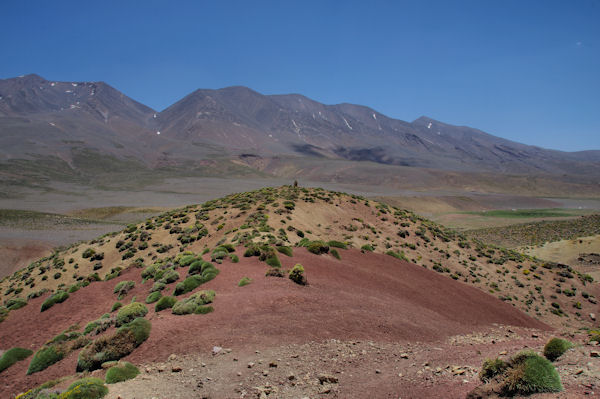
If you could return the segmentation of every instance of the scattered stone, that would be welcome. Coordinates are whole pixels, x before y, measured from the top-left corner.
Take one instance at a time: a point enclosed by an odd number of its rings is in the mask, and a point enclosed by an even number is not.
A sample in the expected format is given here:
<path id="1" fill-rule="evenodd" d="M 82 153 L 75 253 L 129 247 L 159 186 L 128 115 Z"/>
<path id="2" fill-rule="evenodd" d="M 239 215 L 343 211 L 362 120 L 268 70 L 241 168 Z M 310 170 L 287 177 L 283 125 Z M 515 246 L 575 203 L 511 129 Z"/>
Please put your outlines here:
<path id="1" fill-rule="evenodd" d="M 376 369 L 375 372 L 377 374 L 381 374 L 381 371 L 378 369 Z"/>
<path id="2" fill-rule="evenodd" d="M 538 334 L 532 333 L 531 336 L 533 338 L 537 338 L 540 336 Z"/>
<path id="3" fill-rule="evenodd" d="M 498 355 L 507 355 L 507 351 L 502 351 L 498 353 L 500 354 Z"/>
<path id="4" fill-rule="evenodd" d="M 594 313 L 590 313 L 589 316 L 591 320 L 595 321 L 596 319 L 596 315 Z"/>
<path id="5" fill-rule="evenodd" d="M 237 376 L 242 376 L 242 373 L 241 372 L 237 372 Z"/>
<path id="6" fill-rule="evenodd" d="M 247 365 L 248 368 L 252 368 L 255 364 L 254 362 L 249 362 Z"/>
<path id="7" fill-rule="evenodd" d="M 173 366 L 171 370 L 174 373 L 178 373 L 182 371 L 182 368 L 178 366 Z"/>
<path id="8" fill-rule="evenodd" d="M 223 349 L 223 348 L 218 346 L 214 346 L 212 350 L 212 352 L 213 356 L 219 354 Z"/>
<path id="9" fill-rule="evenodd" d="M 591 351 L 590 354 L 590 356 L 596 358 L 600 357 L 600 352 L 598 351 Z"/>
<path id="10" fill-rule="evenodd" d="M 267 370 L 264 370 L 262 373 L 263 376 L 268 376 L 268 374 L 269 374 Z"/>
<path id="11" fill-rule="evenodd" d="M 408 354 L 404 353 L 400 354 L 400 357 L 404 359 L 408 359 L 409 358 Z"/>
<path id="12" fill-rule="evenodd" d="M 289 374 L 287 378 L 288 378 L 289 381 L 293 381 L 295 379 L 295 375 L 293 374 Z"/>
<path id="13" fill-rule="evenodd" d="M 579 369 L 574 372 L 575 375 L 579 375 L 583 373 L 584 371 L 583 369 Z"/>
<path id="14" fill-rule="evenodd" d="M 171 354 L 168 358 L 169 361 L 172 361 L 177 359 L 177 358 L 176 354 Z"/>
<path id="15" fill-rule="evenodd" d="M 270 366 L 268 367 L 275 368 L 278 366 L 276 362 L 270 362 L 269 365 Z"/>

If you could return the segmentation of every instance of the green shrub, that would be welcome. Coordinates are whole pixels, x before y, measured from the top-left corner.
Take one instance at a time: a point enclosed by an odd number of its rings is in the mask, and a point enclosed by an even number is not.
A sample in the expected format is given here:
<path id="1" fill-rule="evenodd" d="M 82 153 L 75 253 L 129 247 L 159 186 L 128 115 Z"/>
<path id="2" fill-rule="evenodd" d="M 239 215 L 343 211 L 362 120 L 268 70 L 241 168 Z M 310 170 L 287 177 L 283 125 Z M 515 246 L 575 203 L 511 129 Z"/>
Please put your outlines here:
<path id="1" fill-rule="evenodd" d="M 189 269 L 188 271 L 189 275 L 192 275 L 201 274 L 203 270 L 214 265 L 210 264 L 212 263 L 202 260 L 197 260 L 191 264 Z"/>
<path id="2" fill-rule="evenodd" d="M 91 248 L 87 248 L 82 254 L 82 258 L 89 258 L 93 255 L 95 254 L 95 250 Z"/>
<path id="3" fill-rule="evenodd" d="M 170 296 L 164 296 L 159 299 L 155 306 L 155 312 L 157 312 L 161 311 L 165 309 L 172 308 L 173 306 L 177 301 L 176 297 Z"/>
<path id="4" fill-rule="evenodd" d="M 9 311 L 6 307 L 2 306 L 0 306 L 0 322 L 4 321 L 8 316 L 9 315 Z"/>
<path id="5" fill-rule="evenodd" d="M 307 246 L 307 250 L 312 253 L 317 255 L 324 254 L 329 252 L 329 246 L 325 243 L 322 241 L 311 241 Z"/>
<path id="6" fill-rule="evenodd" d="M 346 243 L 332 240 L 327 243 L 328 246 L 331 247 L 339 248 L 343 249 L 347 249 L 347 245 Z"/>
<path id="7" fill-rule="evenodd" d="M 176 296 L 187 293 L 192 291 L 199 286 L 215 278 L 218 274 L 219 270 L 215 268 L 212 264 L 207 262 L 207 264 L 202 270 L 201 275 L 193 275 L 187 278 L 182 282 L 177 284 L 174 291 L 174 295 Z"/>
<path id="8" fill-rule="evenodd" d="M 234 263 L 238 263 L 239 261 L 239 257 L 235 254 L 230 254 L 229 256 L 233 264 Z"/>
<path id="9" fill-rule="evenodd" d="M 10 349 L 3 353 L 3 354 L 0 358 L 0 373 L 11 366 L 17 362 L 25 359 L 34 353 L 31 350 L 18 347 L 15 347 Z"/>
<path id="10" fill-rule="evenodd" d="M 195 311 L 194 313 L 197 314 L 206 314 L 210 313 L 214 311 L 214 308 L 211 306 L 198 306 Z"/>
<path id="11" fill-rule="evenodd" d="M 553 338 L 545 345 L 543 353 L 546 358 L 551 361 L 554 361 L 564 354 L 564 353 L 573 346 L 569 341 L 563 339 L 557 338 Z"/>
<path id="12" fill-rule="evenodd" d="M 284 271 L 283 271 L 279 268 L 271 268 L 266 272 L 265 276 L 270 277 L 284 277 Z"/>
<path id="13" fill-rule="evenodd" d="M 43 312 L 55 305 L 55 304 L 64 302 L 69 296 L 69 294 L 68 293 L 63 291 L 59 291 L 44 301 L 41 307 L 41 312 Z"/>
<path id="14" fill-rule="evenodd" d="M 146 304 L 150 304 L 155 302 L 159 300 L 160 299 L 162 295 L 160 291 L 156 291 L 151 293 L 146 297 L 145 302 Z"/>
<path id="15" fill-rule="evenodd" d="M 279 268 L 282 266 L 280 261 L 276 253 L 277 252 L 272 251 L 269 255 L 265 260 L 265 263 L 270 266 L 272 267 Z"/>
<path id="16" fill-rule="evenodd" d="M 65 354 L 61 349 L 56 346 L 52 345 L 40 349 L 35 353 L 27 371 L 27 375 L 29 375 L 43 370 L 64 358 Z"/>
<path id="17" fill-rule="evenodd" d="M 121 302 L 116 302 L 112 305 L 110 313 L 114 312 L 119 309 L 123 306 Z"/>
<path id="18" fill-rule="evenodd" d="M 508 368 L 508 364 L 500 358 L 494 359 L 486 359 L 483 364 L 482 369 L 479 375 L 480 381 L 486 382 L 490 380 L 496 376 L 502 373 Z"/>
<path id="19" fill-rule="evenodd" d="M 277 251 L 289 257 L 292 257 L 293 255 L 293 251 L 291 247 L 285 246 L 276 246 Z"/>
<path id="20" fill-rule="evenodd" d="M 251 283 L 253 281 L 248 277 L 244 277 L 239 281 L 238 286 L 241 287 L 242 287 Z"/>
<path id="21" fill-rule="evenodd" d="M 386 252 L 386 256 L 387 255 L 406 261 L 408 261 L 408 259 L 405 255 L 403 251 L 397 252 L 390 250 Z"/>
<path id="22" fill-rule="evenodd" d="M 120 326 L 130 322 L 135 319 L 140 317 L 144 317 L 148 312 L 147 307 L 143 304 L 139 302 L 134 302 L 124 306 L 118 311 L 116 321 L 116 327 Z"/>
<path id="23" fill-rule="evenodd" d="M 245 251 L 243 256 L 246 257 L 260 256 L 261 255 L 261 251 L 260 248 L 256 245 L 250 245 Z"/>
<path id="24" fill-rule="evenodd" d="M 5 304 L 6 308 L 7 308 L 12 311 L 15 310 L 19 309 L 27 305 L 27 301 L 21 298 L 12 298 L 8 300 L 7 300 Z"/>
<path id="25" fill-rule="evenodd" d="M 108 389 L 100 378 L 88 377 L 79 380 L 70 385 L 67 390 L 59 395 L 57 399 L 99 399 L 104 397 L 108 393 Z"/>
<path id="26" fill-rule="evenodd" d="M 195 313 L 199 306 L 205 305 L 210 303 L 214 300 L 215 292 L 211 290 L 204 290 L 193 294 L 189 297 L 181 300 L 174 304 L 172 309 L 172 313 L 178 315 L 182 315 Z"/>
<path id="27" fill-rule="evenodd" d="M 306 277 L 305 277 L 304 273 L 304 269 L 302 265 L 298 264 L 297 264 L 290 270 L 289 274 L 289 278 L 294 282 L 301 285 L 306 285 L 307 283 Z"/>
<path id="28" fill-rule="evenodd" d="M 85 326 L 83 334 L 86 335 L 90 333 L 96 329 L 100 324 L 101 323 L 97 320 L 95 321 L 90 322 Z"/>
<path id="29" fill-rule="evenodd" d="M 119 294 L 119 297 L 122 297 L 126 295 L 129 291 L 135 287 L 135 282 L 133 281 L 129 281 L 125 280 L 120 282 L 116 284 L 112 293 Z"/>
<path id="30" fill-rule="evenodd" d="M 543 392 L 558 392 L 562 390 L 562 386 L 559 375 L 552 363 L 548 360 L 540 356 L 533 352 L 522 352 L 511 359 L 511 368 L 507 369 L 503 392 L 509 395 L 526 395 Z"/>
<path id="31" fill-rule="evenodd" d="M 371 252 L 374 251 L 374 247 L 373 246 L 369 244 L 366 244 L 361 247 L 362 252 L 363 251 L 367 251 Z"/>
<path id="32" fill-rule="evenodd" d="M 77 367 L 78 372 L 86 370 L 90 371 L 100 368 L 102 364 L 108 361 L 118 360 L 123 357 L 128 355 L 148 338 L 151 330 L 151 323 L 147 320 L 142 318 L 138 318 L 123 326 L 110 336 L 103 336 L 97 339 L 87 346 L 79 353 Z"/>
<path id="33" fill-rule="evenodd" d="M 331 249 L 330 250 L 330 254 L 336 258 L 336 259 L 341 260 L 341 257 L 338 251 L 336 250 L 338 249 L 333 248 Z"/>
<path id="34" fill-rule="evenodd" d="M 122 365 L 118 365 L 110 368 L 107 371 L 105 379 L 107 384 L 111 384 L 128 380 L 135 378 L 139 373 L 139 369 L 132 364 L 128 362 L 123 362 Z"/>

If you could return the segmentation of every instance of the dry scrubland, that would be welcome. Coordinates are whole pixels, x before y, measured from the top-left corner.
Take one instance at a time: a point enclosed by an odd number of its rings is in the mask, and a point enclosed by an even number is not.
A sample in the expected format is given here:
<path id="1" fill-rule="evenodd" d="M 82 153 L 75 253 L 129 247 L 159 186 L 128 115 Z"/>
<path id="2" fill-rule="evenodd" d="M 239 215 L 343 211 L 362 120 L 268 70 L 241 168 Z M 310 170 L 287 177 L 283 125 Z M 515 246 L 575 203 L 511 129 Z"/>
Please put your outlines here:
<path id="1" fill-rule="evenodd" d="M 3 394 L 10 394 L 74 372 L 99 369 L 103 362 L 127 357 L 138 364 L 175 352 L 189 351 L 198 338 L 195 329 L 205 324 L 195 318 L 204 317 L 210 322 L 200 334 L 213 340 L 202 344 L 206 349 L 218 341 L 240 346 L 240 340 L 258 345 L 261 337 L 271 337 L 270 345 L 280 344 L 281 336 L 293 341 L 319 340 L 352 331 L 364 339 L 374 336 L 380 340 L 438 340 L 471 328 L 482 329 L 494 322 L 546 330 L 548 325 L 577 334 L 595 327 L 592 315 L 597 309 L 598 286 L 591 277 L 569 266 L 534 259 L 511 250 L 491 246 L 433 223 L 411 212 L 360 197 L 331 191 L 286 186 L 230 195 L 223 198 L 166 212 L 120 231 L 61 249 L 0 281 L 1 342 L 38 350 L 29 366 L 31 377 L 25 377 L 26 364 L 8 370 L 15 381 Z M 371 317 L 397 308 L 406 310 L 402 329 Z M 297 320 L 290 314 L 296 306 L 307 319 L 291 333 L 281 320 Z M 436 320 L 442 314 L 449 318 L 434 330 L 424 320 Z M 523 367 L 528 358 L 508 362 L 507 369 Z M 29 343 L 13 333 L 30 328 Z M 245 308 L 243 320 L 235 318 L 235 308 Z M 353 326 L 335 327 L 340 320 L 352 321 Z M 227 335 L 227 328 L 248 336 Z M 448 310 L 427 317 L 428 312 L 437 312 L 440 307 Z M 35 323 L 45 323 L 43 331 L 34 327 Z M 347 301 L 336 305 L 336 297 Z M 309 285 L 296 292 L 308 279 Z M 414 295 L 402 296 L 413 288 Z M 241 289 L 251 293 L 246 299 Z M 325 331 L 314 331 L 315 324 Z M 191 334 L 190 341 L 180 338 Z"/>

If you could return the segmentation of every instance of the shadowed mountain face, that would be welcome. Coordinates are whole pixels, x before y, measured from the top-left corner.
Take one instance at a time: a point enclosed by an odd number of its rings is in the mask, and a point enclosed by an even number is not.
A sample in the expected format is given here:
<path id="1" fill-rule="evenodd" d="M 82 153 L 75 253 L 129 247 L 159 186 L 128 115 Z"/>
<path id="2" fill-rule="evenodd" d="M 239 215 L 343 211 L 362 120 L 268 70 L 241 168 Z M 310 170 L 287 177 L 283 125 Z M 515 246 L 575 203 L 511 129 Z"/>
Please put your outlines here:
<path id="1" fill-rule="evenodd" d="M 464 172 L 475 171 L 517 174 L 566 174 L 600 176 L 600 151 L 570 153 L 543 149 L 502 139 L 472 128 L 449 125 L 422 116 L 411 123 L 390 118 L 367 107 L 349 104 L 325 105 L 298 94 L 266 96 L 244 87 L 231 87 L 218 90 L 197 90 L 161 112 L 157 112 L 133 100 L 103 82 L 52 82 L 35 75 L 0 80 L 0 160 L 29 159 L 51 156 L 70 162 L 76 152 L 89 151 L 120 158 L 129 158 L 148 166 L 194 164 L 208 157 L 242 158 L 315 157 Z"/>

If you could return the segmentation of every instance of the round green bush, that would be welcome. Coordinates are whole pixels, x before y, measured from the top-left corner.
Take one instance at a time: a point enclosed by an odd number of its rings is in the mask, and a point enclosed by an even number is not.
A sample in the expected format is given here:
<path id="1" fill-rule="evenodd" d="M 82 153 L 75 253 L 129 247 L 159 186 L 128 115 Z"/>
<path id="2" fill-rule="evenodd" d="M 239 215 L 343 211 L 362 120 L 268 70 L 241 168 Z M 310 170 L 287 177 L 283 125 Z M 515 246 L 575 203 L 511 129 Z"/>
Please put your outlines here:
<path id="1" fill-rule="evenodd" d="M 553 338 L 545 345 L 543 353 L 546 358 L 551 361 L 554 361 L 564 354 L 564 353 L 573 346 L 569 341 L 563 339 L 557 338 Z"/>
<path id="2" fill-rule="evenodd" d="M 119 309 L 123 306 L 121 302 L 116 302 L 112 305 L 111 309 L 111 313 Z"/>
<path id="3" fill-rule="evenodd" d="M 177 301 L 176 297 L 170 296 L 164 296 L 159 299 L 155 306 L 155 312 L 157 312 L 161 311 L 165 309 L 172 308 L 173 306 Z"/>
<path id="4" fill-rule="evenodd" d="M 116 322 L 116 326 L 120 326 L 125 324 L 139 317 L 144 317 L 148 312 L 147 307 L 143 304 L 139 302 L 134 302 L 120 308 L 117 314 Z"/>
<path id="5" fill-rule="evenodd" d="M 107 384 L 111 384 L 124 381 L 135 378 L 140 372 L 137 367 L 132 364 L 128 362 L 123 362 L 122 364 L 109 368 L 106 374 L 105 380 Z"/>
<path id="6" fill-rule="evenodd" d="M 527 395 L 544 392 L 558 392 L 563 389 L 558 372 L 550 361 L 534 352 L 522 352 L 511 359 L 511 367 L 506 373 L 506 377 L 504 381 L 504 394 L 511 395 Z"/>
<path id="7" fill-rule="evenodd" d="M 114 334 L 98 338 L 88 345 L 79 353 L 77 365 L 77 371 L 94 370 L 100 368 L 102 364 L 109 361 L 118 360 L 125 356 L 129 355 L 132 351 L 144 342 L 149 337 L 151 329 L 151 323 L 147 320 L 142 318 L 138 318 L 118 329 Z"/>
<path id="8" fill-rule="evenodd" d="M 306 277 L 305 277 L 304 273 L 304 269 L 302 265 L 301 264 L 297 264 L 290 270 L 289 274 L 289 278 L 294 282 L 300 285 L 306 285 L 307 283 Z"/>
<path id="9" fill-rule="evenodd" d="M 41 312 L 43 312 L 47 310 L 56 304 L 64 302 L 69 296 L 68 292 L 60 291 L 51 296 L 43 302 L 41 308 Z"/>
<path id="10" fill-rule="evenodd" d="M 508 368 L 508 364 L 500 358 L 494 359 L 486 359 L 483 364 L 482 369 L 479 375 L 480 381 L 486 382 L 490 380 L 496 376 L 502 373 Z"/>
<path id="11" fill-rule="evenodd" d="M 205 291 L 200 291 L 193 294 L 189 297 L 181 300 L 174 304 L 172 309 L 172 313 L 176 315 L 184 315 L 189 314 L 196 313 L 196 311 L 200 311 L 199 307 L 210 303 L 214 300 L 215 292 L 211 290 L 203 290 Z"/>
<path id="12" fill-rule="evenodd" d="M 121 296 L 126 295 L 128 291 L 135 287 L 135 282 L 133 281 L 129 281 L 125 280 L 120 282 L 116 284 L 114 288 L 113 293 L 118 294 Z"/>
<path id="13" fill-rule="evenodd" d="M 159 300 L 162 296 L 161 292 L 160 291 L 156 291 L 151 293 L 146 297 L 145 302 L 146 304 L 150 304 L 155 302 Z"/>
<path id="14" fill-rule="evenodd" d="M 79 380 L 70 385 L 67 390 L 58 396 L 58 399 L 99 399 L 104 397 L 108 393 L 108 389 L 100 378 L 88 377 Z"/>
<path id="15" fill-rule="evenodd" d="M 27 301 L 21 298 L 12 298 L 8 300 L 7 300 L 5 306 L 10 310 L 16 310 L 21 308 L 27 305 Z"/>
<path id="16" fill-rule="evenodd" d="M 49 346 L 39 349 L 35 354 L 33 358 L 30 363 L 29 367 L 27 371 L 27 375 L 29 375 L 43 370 L 55 363 L 63 359 L 64 353 L 55 346 Z"/>
<path id="17" fill-rule="evenodd" d="M 253 280 L 248 277 L 244 277 L 239 281 L 238 286 L 241 287 L 245 286 L 251 283 L 252 281 Z"/>
<path id="18" fill-rule="evenodd" d="M 1 372 L 8 368 L 17 362 L 25 359 L 34 353 L 31 350 L 17 347 L 7 350 L 0 358 L 0 372 Z"/>

